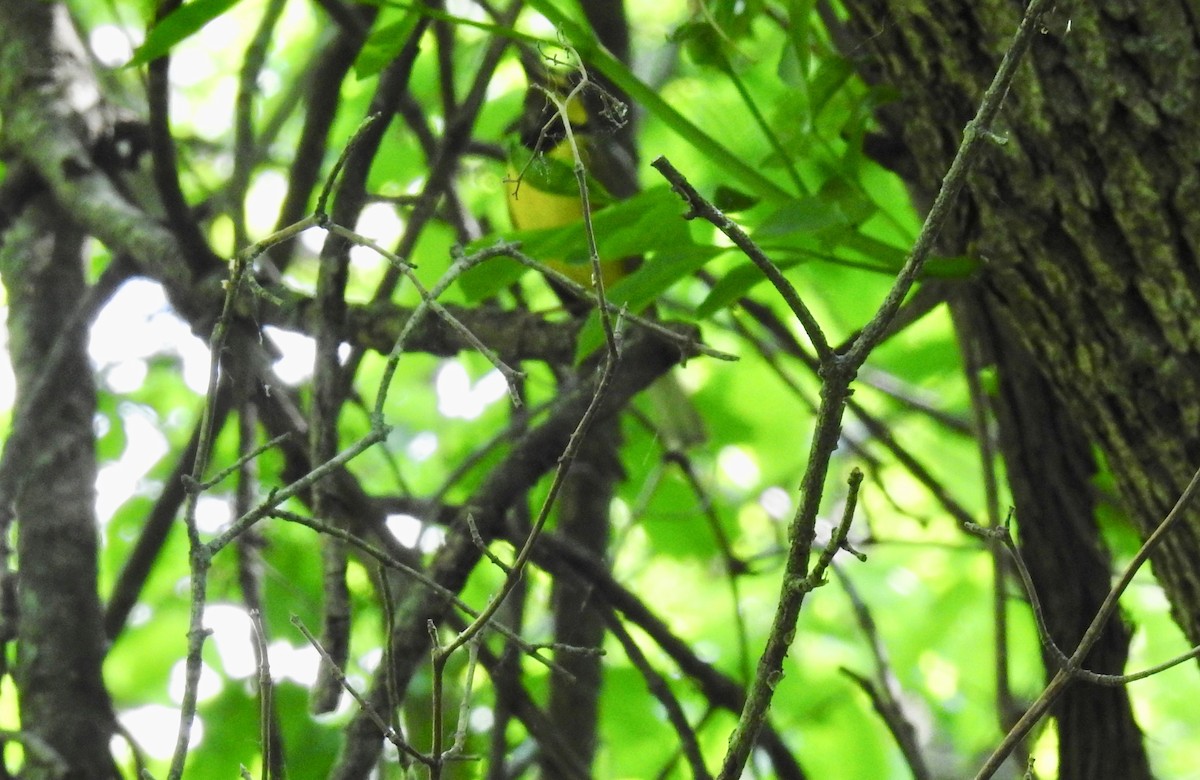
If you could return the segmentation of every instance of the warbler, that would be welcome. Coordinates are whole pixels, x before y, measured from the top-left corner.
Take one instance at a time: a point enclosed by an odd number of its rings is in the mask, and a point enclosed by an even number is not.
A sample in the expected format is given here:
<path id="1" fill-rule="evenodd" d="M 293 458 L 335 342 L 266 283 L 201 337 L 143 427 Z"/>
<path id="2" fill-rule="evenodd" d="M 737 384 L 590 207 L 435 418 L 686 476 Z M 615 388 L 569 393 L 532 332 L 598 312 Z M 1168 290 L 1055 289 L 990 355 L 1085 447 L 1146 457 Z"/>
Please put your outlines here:
<path id="1" fill-rule="evenodd" d="M 590 82 L 579 90 L 580 74 L 565 76 L 552 73 L 527 90 L 521 117 L 514 124 L 508 151 L 508 207 L 513 226 L 520 230 L 556 228 L 583 222 L 582 197 L 574 170 L 577 153 L 587 173 L 588 200 L 593 211 L 616 200 L 636 194 L 637 186 L 633 156 L 618 137 L 624 106 L 600 85 Z M 537 258 L 584 287 L 593 287 L 591 260 L 583 255 L 571 258 Z M 606 289 L 635 270 L 639 262 L 636 258 L 600 259 Z M 577 297 L 553 285 L 569 310 L 580 314 Z M 548 90 L 564 101 L 572 138 L 568 134 L 556 102 L 549 97 Z"/>
<path id="2" fill-rule="evenodd" d="M 508 152 L 508 207 L 513 226 L 520 230 L 547 229 L 579 224 L 582 232 L 583 204 L 575 168 L 577 154 L 587 173 L 588 200 L 592 211 L 638 192 L 633 150 L 619 134 L 627 109 L 601 85 L 589 83 L 576 90 L 580 77 L 574 73 L 569 76 L 552 75 L 527 90 L 521 117 L 514 124 Z M 669 373 L 646 389 L 656 422 L 669 447 L 682 450 L 702 443 L 707 438 L 702 420 L 674 375 Z M 573 258 L 537 258 L 585 288 L 594 287 L 592 263 L 586 255 Z M 635 257 L 601 259 L 601 276 L 606 289 L 635 271 L 641 260 Z M 567 310 L 577 317 L 587 313 L 592 304 L 547 278 Z M 553 90 L 559 101 L 551 100 L 546 91 Z M 563 112 L 570 127 L 570 137 L 563 121 Z M 558 107 L 565 100 L 565 112 Z"/>

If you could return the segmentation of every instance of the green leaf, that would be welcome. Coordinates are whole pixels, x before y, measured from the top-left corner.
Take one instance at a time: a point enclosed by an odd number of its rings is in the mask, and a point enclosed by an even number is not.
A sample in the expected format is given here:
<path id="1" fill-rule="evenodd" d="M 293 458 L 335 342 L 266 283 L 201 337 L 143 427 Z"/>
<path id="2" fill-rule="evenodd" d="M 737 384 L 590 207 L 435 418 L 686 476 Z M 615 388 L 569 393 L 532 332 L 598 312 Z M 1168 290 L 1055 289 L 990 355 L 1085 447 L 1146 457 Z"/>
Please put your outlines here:
<path id="1" fill-rule="evenodd" d="M 764 244 L 767 239 L 776 239 L 797 234 L 815 233 L 837 227 L 844 227 L 849 224 L 849 220 L 836 203 L 824 197 L 808 197 L 790 201 L 766 217 L 752 233 L 752 237 L 757 243 Z"/>
<path id="2" fill-rule="evenodd" d="M 354 66 L 354 70 L 359 79 L 368 78 L 379 73 L 393 60 L 408 41 L 420 17 L 417 12 L 413 11 L 396 20 L 384 22 L 380 20 L 375 26 L 359 54 Z"/>
<path id="3" fill-rule="evenodd" d="M 211 21 L 231 9 L 240 0 L 192 0 L 169 14 L 153 26 L 143 44 L 136 49 L 130 61 L 125 67 L 136 67 L 148 63 L 165 55 L 178 44 L 196 33 Z"/>
<path id="4" fill-rule="evenodd" d="M 751 262 L 747 261 L 723 275 L 710 291 L 708 295 L 698 308 L 697 314 L 701 319 L 710 317 L 717 312 L 727 308 L 759 284 L 767 281 L 761 270 Z M 786 270 L 799 264 L 802 261 L 793 259 L 775 263 L 780 270 Z"/>
<path id="5" fill-rule="evenodd" d="M 760 203 L 761 199 L 727 185 L 721 184 L 716 187 L 712 199 L 713 204 L 723 212 L 731 213 L 749 210 Z"/>
<path id="6" fill-rule="evenodd" d="M 965 279 L 973 274 L 982 266 L 981 258 L 962 255 L 954 256 L 930 256 L 923 267 L 919 278 Z"/>
<path id="7" fill-rule="evenodd" d="M 467 303 L 477 303 L 495 295 L 520 279 L 528 269 L 523 265 L 506 257 L 496 257 L 472 268 L 460 276 L 456 284 Z M 512 234 L 513 239 L 519 234 Z M 477 249 L 479 245 L 471 245 Z"/>
<path id="8" fill-rule="evenodd" d="M 707 22 L 697 21 L 687 23 L 677 28 L 671 36 L 671 40 L 682 44 L 693 62 L 702 67 L 708 67 L 727 73 L 731 71 L 731 66 L 724 50 L 727 45 L 713 25 Z"/>
<path id="9" fill-rule="evenodd" d="M 792 57 L 781 57 L 778 73 L 786 82 L 806 87 L 811 60 L 811 38 L 812 20 L 815 14 L 816 0 L 792 0 L 788 3 L 789 33 L 789 46 L 785 49 Z M 795 80 L 788 80 L 789 75 L 794 76 Z"/>
<path id="10" fill-rule="evenodd" d="M 861 225 L 878 212 L 881 208 L 868 197 L 862 188 L 854 179 L 839 175 L 827 181 L 821 188 L 819 194 L 821 198 L 834 204 L 845 218 L 848 224 Z"/>
<path id="11" fill-rule="evenodd" d="M 517 136 L 513 135 L 507 139 L 505 144 L 512 177 L 521 177 L 516 194 L 520 198 L 520 188 L 527 186 L 549 194 L 579 197 L 580 188 L 573 163 L 550 154 L 540 153 L 533 154 L 522 144 Z M 595 208 L 609 204 L 614 200 L 607 189 L 590 173 L 587 177 L 589 202 Z"/>
<path id="12" fill-rule="evenodd" d="M 687 224 L 680 216 L 679 202 L 667 186 L 647 190 L 629 199 L 617 202 L 592 214 L 593 229 L 602 261 L 610 262 L 664 250 L 672 250 L 693 244 Z M 554 228 L 503 233 L 503 239 L 519 243 L 523 253 L 537 260 L 581 264 L 590 262 L 582 219 L 574 224 Z M 462 275 L 457 283 L 468 301 L 479 301 L 491 296 L 521 277 L 527 269 L 514 261 L 497 258 Z M 468 253 L 492 245 L 496 238 L 489 237 L 467 246 Z"/>
<path id="13" fill-rule="evenodd" d="M 649 259 L 636 271 L 605 292 L 609 302 L 635 312 L 643 311 L 659 298 L 675 283 L 692 274 L 714 257 L 726 251 L 720 247 L 693 245 L 659 252 Z M 593 312 L 581 331 L 576 350 L 577 363 L 594 353 L 604 342 L 604 337 L 597 313 Z"/>
<path id="14" fill-rule="evenodd" d="M 853 249 L 864 253 L 859 257 L 842 254 L 822 248 L 823 240 L 810 236 L 794 235 L 791 243 L 776 245 L 760 245 L 779 269 L 784 271 L 806 262 L 820 262 L 868 271 L 885 276 L 895 276 L 907 258 L 906 252 L 857 233 L 848 233 L 841 250 Z M 712 289 L 697 310 L 698 318 L 706 318 L 728 307 L 766 280 L 757 266 L 747 260 L 724 275 Z M 967 256 L 932 256 L 927 260 L 919 279 L 935 278 L 960 279 L 968 277 L 978 269 L 981 261 Z"/>
<path id="15" fill-rule="evenodd" d="M 909 251 L 863 233 L 858 226 L 878 211 L 878 207 L 858 189 L 835 179 L 824 187 L 820 196 L 797 199 L 783 205 L 767 216 L 751 234 L 753 241 L 779 265 L 784 266 L 781 254 L 799 260 L 818 260 L 891 275 L 899 272 L 907 258 Z M 931 257 L 924 266 L 921 277 L 964 278 L 978 269 L 979 260 L 964 256 L 950 257 Z M 732 288 L 715 297 L 712 292 L 701 308 L 709 314 L 729 304 Z M 740 278 L 735 283 L 746 292 L 745 284 Z"/>
<path id="16" fill-rule="evenodd" d="M 789 193 L 718 141 L 704 132 L 665 101 L 656 89 L 637 78 L 626 66 L 597 44 L 593 32 L 569 17 L 548 0 L 530 0 L 529 5 L 545 16 L 578 51 L 586 61 L 628 94 L 632 101 L 643 107 L 707 157 L 722 170 L 766 199 L 782 200 L 792 197 Z"/>
<path id="17" fill-rule="evenodd" d="M 855 72 L 853 65 L 847 59 L 832 56 L 822 59 L 809 84 L 810 110 L 813 117 L 817 116 L 835 95 L 841 91 Z"/>
<path id="18" fill-rule="evenodd" d="M 596 212 L 593 216 L 593 225 L 602 258 L 634 255 L 658 250 L 678 248 L 682 244 L 693 244 L 685 219 L 681 217 L 679 201 L 666 185 L 649 189 L 633 197 Z"/>
<path id="19" fill-rule="evenodd" d="M 909 254 L 908 250 L 900 248 L 854 230 L 838 236 L 835 247 L 851 250 L 859 254 L 865 263 L 861 267 L 872 268 L 888 273 L 895 273 L 901 269 Z M 843 256 L 849 262 L 853 262 L 853 258 Z"/>

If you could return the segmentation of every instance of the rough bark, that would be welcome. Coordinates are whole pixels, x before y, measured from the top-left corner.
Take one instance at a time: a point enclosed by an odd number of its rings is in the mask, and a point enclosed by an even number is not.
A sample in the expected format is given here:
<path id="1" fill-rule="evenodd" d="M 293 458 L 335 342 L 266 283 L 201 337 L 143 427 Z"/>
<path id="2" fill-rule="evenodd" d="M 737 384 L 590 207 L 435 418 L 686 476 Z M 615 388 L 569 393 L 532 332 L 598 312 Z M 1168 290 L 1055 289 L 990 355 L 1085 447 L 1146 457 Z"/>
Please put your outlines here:
<path id="1" fill-rule="evenodd" d="M 0 103 L 4 108 L 5 147 L 29 166 L 62 207 L 87 232 L 163 284 L 175 309 L 198 326 L 196 331 L 205 333 L 214 311 L 219 311 L 219 291 L 215 277 L 207 287 L 198 286 L 180 245 L 166 228 L 137 204 L 109 166 L 101 165 L 94 154 L 98 142 L 108 137 L 116 118 L 113 109 L 102 102 L 102 93 L 64 6 L 39 0 L 14 0 L 0 4 Z"/>
<path id="2" fill-rule="evenodd" d="M 98 91 L 90 91 L 82 54 L 61 6 L 14 3 L 0 7 L 0 94 L 4 97 L 6 138 L 17 148 L 37 148 L 38 154 L 27 156 L 35 184 L 7 215 L 0 264 L 9 304 L 10 353 L 18 388 L 14 430 L 5 446 L 2 510 L 15 512 L 18 561 L 16 682 L 26 745 L 25 777 L 105 778 L 118 776 L 108 749 L 116 725 L 101 674 L 105 645 L 97 586 L 97 543 L 94 510 L 96 471 L 93 428 L 95 393 L 88 359 L 82 259 L 85 233 L 79 222 L 108 207 L 121 211 L 128 206 L 105 196 L 114 195 L 88 150 L 107 130 L 108 115 L 98 108 Z M 73 188 L 79 211 L 42 193 L 59 188 Z M 62 120 L 52 133 L 37 119 L 52 115 Z M 73 93 L 62 87 L 70 82 L 79 87 Z M 116 219 L 109 229 L 122 230 Z"/>
<path id="3" fill-rule="evenodd" d="M 1011 351 L 1025 351 L 1036 372 L 1010 358 L 1002 390 L 1007 442 L 1017 504 L 1025 504 L 1022 532 L 1041 538 L 1062 559 L 1042 571 L 1051 608 L 1089 610 L 1096 604 L 1095 580 L 1100 577 L 1092 531 L 1080 526 L 1079 506 L 1066 508 L 1067 484 L 1050 484 L 1056 477 L 1080 482 L 1061 446 L 1039 455 L 1048 431 L 1061 430 L 1070 441 L 1095 443 L 1110 468 L 1129 519 L 1144 536 L 1165 516 L 1200 463 L 1200 271 L 1196 265 L 1200 218 L 1194 207 L 1200 190 L 1195 139 L 1200 128 L 1200 105 L 1194 88 L 1200 69 L 1195 6 L 1180 2 L 1138 4 L 1115 0 L 1064 5 L 1043 20 L 1045 31 L 1027 57 L 995 131 L 1008 140 L 991 151 L 975 172 L 954 224 L 941 236 L 943 252 L 967 252 L 983 260 L 980 306 L 1012 337 Z M 1023 11 L 1023 4 L 998 0 L 977 3 L 848 1 L 854 43 L 847 49 L 869 81 L 897 86 L 900 98 L 878 112 L 886 130 L 907 155 L 896 161 L 920 200 L 929 201 Z M 1175 618 L 1191 641 L 1200 643 L 1200 525 L 1195 508 L 1152 557 L 1154 571 L 1169 597 Z M 1116 735 L 1098 729 L 1089 739 L 1130 748 L 1128 777 L 1145 776 L 1144 764 L 1125 719 Z M 1117 669 L 1124 658 L 1124 640 L 1118 628 L 1098 662 Z M 1095 726 L 1099 712 L 1063 703 L 1059 717 L 1078 717 Z M 1089 534 L 1080 550 L 1057 547 L 1082 531 Z M 1060 626 L 1067 645 L 1077 626 Z M 1039 391 L 1044 403 L 1027 403 Z"/>
<path id="4" fill-rule="evenodd" d="M 1111 557 L 1102 542 L 1095 517 L 1096 502 L 1092 479 L 1096 469 L 1090 446 L 1032 360 L 1009 331 L 992 321 L 976 296 L 962 295 L 956 303 L 966 312 L 962 320 L 981 351 L 997 369 L 997 385 L 992 404 L 998 424 L 999 443 L 1015 507 L 1021 553 L 1031 575 L 1054 644 L 1070 656 L 1107 595 L 1112 579 Z M 1148 780 L 1153 776 L 1126 688 L 1077 685 L 1068 688 L 1053 706 L 1059 737 L 1059 780 L 1082 780 L 1106 776 Z M 1094 673 L 1122 674 L 1128 656 L 1130 632 L 1121 619 L 1110 620 L 1084 663 Z M 1059 668 L 1053 654 L 1043 652 L 1048 681 Z"/>
<path id="5" fill-rule="evenodd" d="M 17 583 L 17 663 L 15 674 L 24 730 L 49 750 L 34 749 L 27 743 L 25 777 L 65 777 L 82 779 L 117 777 L 108 749 L 115 723 L 101 673 L 105 644 L 97 590 L 97 543 L 94 510 L 96 470 L 92 422 L 95 411 L 95 391 L 86 352 L 87 330 L 75 315 L 84 293 L 82 262 L 83 235 L 47 198 L 38 198 L 6 234 L 0 263 L 9 303 L 10 354 L 19 391 L 14 416 L 38 445 L 20 465 L 14 504 L 19 568 Z M 51 362 L 45 359 L 57 347 L 62 357 Z"/>
<path id="6" fill-rule="evenodd" d="M 1102 448 L 1130 517 L 1143 532 L 1157 524 L 1175 502 L 1200 461 L 1200 270 L 1196 263 L 1200 229 L 1197 133 L 1200 129 L 1200 100 L 1194 87 L 1200 74 L 1196 21 L 1186 3 L 1139 4 L 1102 2 L 1071 5 L 1069 34 L 1066 14 L 1046 20 L 1047 30 L 1030 53 L 1007 102 L 999 131 L 1008 142 L 995 148 L 976 171 L 958 222 L 942 238 L 945 249 L 970 252 L 986 261 L 982 275 L 991 308 L 1018 334 L 1085 435 Z M 901 97 L 882 114 L 912 154 L 915 190 L 928 194 L 941 178 L 972 108 L 995 67 L 1021 12 L 1020 3 L 871 2 L 848 3 L 876 78 L 900 87 Z M 1193 641 L 1200 640 L 1200 578 L 1195 571 L 1200 535 L 1194 511 L 1154 556 L 1155 573 L 1166 588 L 1178 622 Z"/>

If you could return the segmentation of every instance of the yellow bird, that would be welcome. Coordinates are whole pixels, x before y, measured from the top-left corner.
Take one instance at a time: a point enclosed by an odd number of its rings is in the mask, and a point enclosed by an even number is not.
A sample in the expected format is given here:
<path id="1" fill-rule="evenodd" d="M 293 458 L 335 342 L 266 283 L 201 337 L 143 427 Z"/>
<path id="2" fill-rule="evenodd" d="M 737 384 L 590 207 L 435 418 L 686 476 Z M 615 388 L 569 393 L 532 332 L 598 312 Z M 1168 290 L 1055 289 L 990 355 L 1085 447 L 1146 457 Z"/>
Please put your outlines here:
<path id="1" fill-rule="evenodd" d="M 508 150 L 509 166 L 507 181 L 508 206 L 513 226 L 520 230 L 547 229 L 579 224 L 582 231 L 583 203 L 575 170 L 576 154 L 586 170 L 589 203 L 593 211 L 619 198 L 631 197 L 638 190 L 633 156 L 616 135 L 625 108 L 599 87 L 574 90 L 579 74 L 565 78 L 551 76 L 547 85 L 565 103 L 565 113 L 570 126 L 570 138 L 558 105 L 540 88 L 532 85 L 526 94 L 524 108 Z M 707 437 L 702 420 L 673 373 L 666 375 L 646 390 L 659 428 L 670 448 L 683 449 L 703 443 Z M 591 261 L 585 255 L 569 262 L 564 258 L 536 258 L 584 287 L 593 287 Z M 601 259 L 601 275 L 606 289 L 633 272 L 640 263 L 640 258 Z M 548 282 L 573 315 L 582 316 L 592 305 L 548 278 Z"/>
<path id="2" fill-rule="evenodd" d="M 582 201 L 578 181 L 574 172 L 576 151 L 588 174 L 588 198 L 593 211 L 613 201 L 634 194 L 637 188 L 632 156 L 622 148 L 615 135 L 617 120 L 609 120 L 602 128 L 590 117 L 594 110 L 604 111 L 605 101 L 615 105 L 603 90 L 588 84 L 582 91 L 573 89 L 580 79 L 576 73 L 573 77 L 550 76 L 546 85 L 565 105 L 571 133 L 569 137 L 557 104 L 541 88 L 531 86 L 526 95 L 524 108 L 509 146 L 507 188 L 509 213 L 514 227 L 520 230 L 549 229 L 583 222 Z M 584 287 L 592 287 L 592 267 L 587 257 L 578 257 L 569 262 L 563 258 L 537 258 Z M 602 257 L 603 282 L 607 288 L 632 272 L 639 265 L 636 257 L 605 261 Z M 555 288 L 570 310 L 578 303 L 575 296 Z"/>

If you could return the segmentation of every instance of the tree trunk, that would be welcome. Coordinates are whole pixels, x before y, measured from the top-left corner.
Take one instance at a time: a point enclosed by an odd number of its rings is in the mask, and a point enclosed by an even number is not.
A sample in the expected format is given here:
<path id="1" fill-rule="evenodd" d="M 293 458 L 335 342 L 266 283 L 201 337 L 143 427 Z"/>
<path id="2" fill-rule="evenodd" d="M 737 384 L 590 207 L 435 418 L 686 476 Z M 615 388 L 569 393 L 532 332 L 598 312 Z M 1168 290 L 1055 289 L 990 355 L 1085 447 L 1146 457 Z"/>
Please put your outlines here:
<path id="1" fill-rule="evenodd" d="M 1031 575 L 1052 640 L 1067 655 L 1076 647 L 1106 596 L 1112 582 L 1111 557 L 1101 541 L 1094 514 L 1096 505 L 1091 479 L 1096 469 L 1088 442 L 1011 331 L 994 322 L 977 295 L 961 295 L 955 303 L 965 316 L 958 318 L 980 351 L 997 370 L 996 392 L 991 402 L 998 423 L 999 443 L 1017 515 L 1020 552 Z M 1059 737 L 1059 780 L 1086 780 L 1097 777 L 1120 777 L 1126 780 L 1150 780 L 1152 774 L 1126 688 L 1077 685 L 1069 687 L 1053 706 Z M 1128 655 L 1130 632 L 1121 619 L 1110 620 L 1083 664 L 1088 670 L 1108 674 L 1122 674 Z M 1053 655 L 1044 651 L 1047 680 L 1059 669 Z M 1006 712 L 1006 729 L 1021 712 Z"/>
<path id="2" fill-rule="evenodd" d="M 1097 446 L 1114 477 L 1121 504 L 1144 537 L 1172 507 L 1200 463 L 1200 270 L 1196 262 L 1200 240 L 1200 178 L 1196 165 L 1200 112 L 1195 86 L 1200 69 L 1195 8 L 1177 0 L 1155 4 L 1107 2 L 1072 4 L 1043 18 L 1043 29 L 1022 66 L 994 131 L 1008 141 L 986 152 L 941 242 L 941 251 L 982 258 L 979 305 L 1000 328 L 1037 368 L 1014 380 L 1018 362 L 1007 367 L 1007 455 L 1025 452 L 1012 476 L 1017 502 L 1045 502 L 1059 485 L 1020 485 L 1021 475 L 1044 482 L 1069 462 L 1059 441 L 1040 459 L 1032 430 L 1055 430 L 1060 422 Z M 921 202 L 929 203 L 1023 13 L 1023 3 L 872 0 L 848 1 L 853 38 L 846 50 L 871 82 L 897 86 L 900 98 L 878 112 L 883 125 L 904 156 L 894 161 Z M 1175 619 L 1193 643 L 1200 643 L 1200 512 L 1194 507 L 1153 555 L 1153 568 L 1170 601 Z M 1064 529 L 1031 526 L 1072 522 L 1044 504 L 1017 521 L 1048 544 L 1062 544 Z M 1070 582 L 1080 609 L 1093 609 L 1095 595 L 1083 596 L 1083 560 L 1061 551 L 1059 578 Z M 1044 380 L 1045 404 L 1022 406 L 1015 395 Z M 1097 728 L 1090 737 L 1096 745 L 1114 741 Z M 1019 414 L 1045 416 L 1021 422 Z"/>
<path id="3" fill-rule="evenodd" d="M 108 746 L 117 726 L 101 672 L 106 646 L 97 587 L 96 470 L 93 424 L 96 403 L 87 343 L 92 304 L 85 303 L 84 242 L 88 232 L 81 226 L 91 211 L 129 209 L 111 187 L 97 186 L 104 178 L 91 150 L 111 129 L 84 53 L 63 6 L 46 3 L 0 3 L 0 98 L 5 106 L 5 140 L 22 151 L 37 146 L 40 155 L 25 155 L 10 168 L 11 179 L 26 175 L 29 189 L 10 203 L 0 226 L 0 273 L 8 293 L 10 354 L 18 390 L 13 424 L 0 467 L 0 510 L 6 521 L 15 516 L 18 570 L 16 593 L 16 682 L 25 752 L 23 777 L 89 779 L 118 777 Z M 77 198 L 63 201 L 53 189 L 77 184 Z M 120 219 L 106 220 L 114 234 L 128 235 Z"/>
<path id="4" fill-rule="evenodd" d="M 555 577 L 552 596 L 555 642 L 568 647 L 555 652 L 555 660 L 571 677 L 556 674 L 552 681 L 547 714 L 565 743 L 570 745 L 580 765 L 591 767 L 597 750 L 599 706 L 603 670 L 600 652 L 605 632 L 604 614 L 587 583 L 568 577 Z M 558 531 L 588 554 L 603 562 L 610 535 L 610 506 L 617 482 L 624 476 L 617 458 L 620 438 L 619 419 L 610 419 L 594 425 L 563 485 L 558 505 Z M 556 756 L 548 752 L 541 763 L 546 776 L 554 775 Z"/>
<path id="5" fill-rule="evenodd" d="M 84 291 L 82 267 L 83 234 L 44 196 L 26 207 L 17 224 L 6 232 L 0 262 L 9 302 L 10 347 L 18 394 L 14 415 L 22 440 L 34 443 L 22 449 L 13 504 L 17 526 L 17 663 L 15 675 L 26 742 L 24 777 L 110 778 L 117 776 L 108 748 L 116 724 L 100 672 L 105 646 L 97 591 L 97 543 L 94 511 L 96 472 L 93 426 L 95 391 L 86 351 L 87 325 L 77 314 Z"/>

